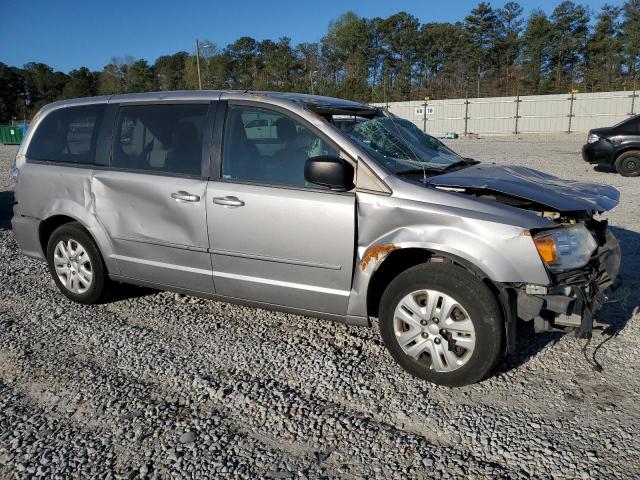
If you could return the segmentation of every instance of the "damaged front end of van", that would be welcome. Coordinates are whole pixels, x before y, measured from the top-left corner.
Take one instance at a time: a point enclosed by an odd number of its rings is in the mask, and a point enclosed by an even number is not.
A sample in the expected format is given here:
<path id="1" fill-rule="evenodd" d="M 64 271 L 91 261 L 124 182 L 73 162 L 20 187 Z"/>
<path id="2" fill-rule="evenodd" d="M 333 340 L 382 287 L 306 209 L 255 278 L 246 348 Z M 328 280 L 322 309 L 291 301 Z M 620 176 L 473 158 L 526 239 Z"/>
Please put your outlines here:
<path id="1" fill-rule="evenodd" d="M 608 227 L 608 221 L 602 216 L 618 204 L 620 194 L 614 187 L 559 179 L 550 175 L 524 167 L 475 166 L 432 178 L 430 183 L 437 189 L 452 190 L 479 198 L 491 200 L 531 211 L 554 223 L 549 227 L 534 229 L 530 231 L 535 246 L 548 272 L 549 280 L 548 285 L 524 284 L 510 285 L 517 292 L 517 316 L 524 320 L 534 320 L 536 331 L 548 331 L 555 328 L 573 328 L 583 337 L 590 337 L 594 321 L 594 314 L 607 302 L 607 291 L 615 290 L 620 284 L 619 274 L 621 259 L 619 243 Z"/>

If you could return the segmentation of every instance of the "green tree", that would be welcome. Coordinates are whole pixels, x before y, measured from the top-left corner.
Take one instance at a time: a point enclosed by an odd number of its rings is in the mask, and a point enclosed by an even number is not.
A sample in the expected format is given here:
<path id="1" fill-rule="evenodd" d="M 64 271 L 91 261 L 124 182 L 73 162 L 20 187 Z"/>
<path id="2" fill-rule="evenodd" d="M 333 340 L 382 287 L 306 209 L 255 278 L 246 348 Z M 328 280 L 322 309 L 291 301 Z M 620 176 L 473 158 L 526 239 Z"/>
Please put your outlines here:
<path id="1" fill-rule="evenodd" d="M 240 89 L 254 89 L 254 82 L 258 75 L 258 53 L 256 40 L 250 37 L 242 37 L 226 47 L 225 53 L 229 60 L 230 74 L 230 87 Z"/>
<path id="2" fill-rule="evenodd" d="M 556 7 L 551 16 L 550 49 L 550 64 L 552 75 L 552 79 L 556 92 L 569 91 L 581 78 L 581 69 L 584 58 L 588 33 L 589 17 L 589 12 L 584 6 L 575 4 L 571 1 L 563 1 Z"/>
<path id="3" fill-rule="evenodd" d="M 138 60 L 128 64 L 125 73 L 125 88 L 128 93 L 137 93 L 151 91 L 157 89 L 153 70 L 148 64 L 146 60 Z"/>
<path id="4" fill-rule="evenodd" d="M 205 64 L 205 83 L 203 84 L 204 88 L 215 89 L 220 89 L 229 88 L 229 70 L 230 70 L 228 57 L 219 53 L 217 53 L 207 58 Z"/>
<path id="5" fill-rule="evenodd" d="M 62 93 L 62 98 L 75 98 L 93 96 L 97 95 L 98 91 L 98 74 L 90 71 L 87 67 L 83 67 L 70 71 Z"/>
<path id="6" fill-rule="evenodd" d="M 622 71 L 623 58 L 621 36 L 619 20 L 620 8 L 605 4 L 598 16 L 594 29 L 587 42 L 585 54 L 585 68 L 584 79 L 585 89 L 590 91 L 605 90 L 613 90 L 620 82 Z"/>
<path id="7" fill-rule="evenodd" d="M 551 24 L 547 16 L 540 10 L 533 11 L 528 19 L 522 39 L 522 82 L 524 89 L 523 93 L 533 94 L 542 93 L 548 74 L 549 64 L 551 29 Z"/>
<path id="8" fill-rule="evenodd" d="M 261 41 L 258 45 L 258 53 L 260 70 L 256 82 L 255 88 L 259 89 L 289 91 L 294 88 L 296 77 L 300 75 L 301 65 L 295 51 L 290 45 L 291 40 L 287 37 L 282 37 L 277 43 L 270 40 Z"/>
<path id="9" fill-rule="evenodd" d="M 185 75 L 185 64 L 189 56 L 187 52 L 182 51 L 171 55 L 164 55 L 159 57 L 154 64 L 153 68 L 156 78 L 157 85 L 160 90 L 181 90 L 186 88 Z"/>
<path id="10" fill-rule="evenodd" d="M 370 98 L 369 77 L 369 69 L 371 62 L 371 51 L 372 35 L 366 21 L 352 12 L 347 12 L 334 21 L 330 22 L 327 35 L 322 40 L 322 54 L 325 59 L 327 68 L 330 73 L 334 84 L 334 88 L 337 95 L 362 100 Z"/>
<path id="11" fill-rule="evenodd" d="M 320 66 L 322 58 L 321 56 L 320 43 L 304 43 L 298 44 L 295 50 L 301 69 L 299 73 L 302 77 L 299 76 L 296 80 L 296 90 L 301 91 L 312 92 L 318 94 L 323 91 L 323 86 Z"/>
<path id="12" fill-rule="evenodd" d="M 65 74 L 61 72 L 54 72 L 52 68 L 46 64 L 31 62 L 24 66 L 23 72 L 26 88 L 26 102 L 32 114 L 48 103 L 50 103 L 60 98 L 67 78 Z"/>
<path id="13" fill-rule="evenodd" d="M 98 76 L 98 93 L 101 95 L 108 95 L 122 93 L 125 91 L 125 75 L 126 65 L 119 59 L 113 56 L 110 63 L 105 66 Z"/>
<path id="14" fill-rule="evenodd" d="M 640 0 L 630 0 L 622 6 L 623 18 L 621 25 L 621 37 L 623 48 L 625 67 L 627 75 L 631 80 L 632 88 L 635 88 L 640 72 Z"/>
<path id="15" fill-rule="evenodd" d="M 432 22 L 421 24 L 417 18 L 405 12 L 369 19 L 347 12 L 329 23 L 327 31 L 319 43 L 302 43 L 293 47 L 289 38 L 257 40 L 242 36 L 222 49 L 206 41 L 202 41 L 200 68 L 203 88 L 260 89 L 307 92 L 377 102 L 430 98 L 458 98 L 472 94 L 487 96 L 565 92 L 574 87 L 589 91 L 637 88 L 640 72 L 640 0 L 628 0 L 621 7 L 604 5 L 592 24 L 586 5 L 562 0 L 548 17 L 542 10 L 534 10 L 524 22 L 521 5 L 511 0 L 496 9 L 487 2 L 481 2 L 459 23 Z M 0 64 L 0 119 L 8 121 L 12 117 L 28 116 L 44 104 L 59 99 L 99 94 L 199 88 L 196 57 L 186 52 L 160 56 L 152 66 L 144 59 L 114 58 L 98 73 L 82 67 L 65 74 L 41 63 L 30 63 L 21 68 Z"/>
<path id="16" fill-rule="evenodd" d="M 523 9 L 517 2 L 508 2 L 497 13 L 499 25 L 499 32 L 497 44 L 497 54 L 500 59 L 503 59 L 504 70 L 505 74 L 504 79 L 504 91 L 505 95 L 510 95 L 510 88 L 515 83 L 511 81 L 514 72 L 516 63 L 520 55 L 521 47 L 521 37 L 524 20 L 522 16 Z M 502 78 L 500 74 L 499 78 Z"/>
<path id="17" fill-rule="evenodd" d="M 499 69 L 500 61 L 498 54 L 498 44 L 500 32 L 500 23 L 497 14 L 487 2 L 481 2 L 465 19 L 465 29 L 471 41 L 471 47 L 466 54 L 467 59 L 470 72 L 475 72 L 476 76 L 476 95 L 481 96 L 481 86 L 483 78 Z"/>
<path id="18" fill-rule="evenodd" d="M 409 97 L 412 91 L 413 83 L 413 69 L 416 62 L 420 23 L 417 18 L 405 12 L 399 12 L 377 23 L 379 47 L 381 50 L 383 83 L 387 91 L 387 97 L 391 100 L 398 100 Z"/>
<path id="19" fill-rule="evenodd" d="M 420 96 L 428 96 L 436 98 L 442 98 L 464 96 L 466 91 L 467 73 L 466 64 L 459 59 L 466 54 L 468 38 L 461 24 L 441 23 L 428 23 L 421 26 L 417 55 L 417 70 L 419 74 L 421 89 Z"/>
<path id="20" fill-rule="evenodd" d="M 384 18 L 376 17 L 368 21 L 368 27 L 370 31 L 371 37 L 370 57 L 371 61 L 371 70 L 372 100 L 379 102 L 381 101 L 386 102 L 388 99 L 386 95 L 387 84 L 388 82 L 385 67 L 386 52 L 384 42 L 383 26 Z"/>
<path id="21" fill-rule="evenodd" d="M 23 71 L 15 67 L 12 67 L 0 62 L 0 122 L 9 122 L 14 118 L 21 119 L 27 116 L 25 101 L 26 87 Z"/>

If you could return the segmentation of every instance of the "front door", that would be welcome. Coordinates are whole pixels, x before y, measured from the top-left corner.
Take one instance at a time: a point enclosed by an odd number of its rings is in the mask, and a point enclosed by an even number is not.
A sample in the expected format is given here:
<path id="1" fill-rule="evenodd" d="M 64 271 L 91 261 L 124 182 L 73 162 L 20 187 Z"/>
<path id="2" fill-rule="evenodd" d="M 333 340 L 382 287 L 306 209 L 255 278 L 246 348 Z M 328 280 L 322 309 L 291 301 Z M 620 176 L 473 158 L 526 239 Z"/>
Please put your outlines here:
<path id="1" fill-rule="evenodd" d="M 209 104 L 158 104 L 121 106 L 115 126 L 111 166 L 111 170 L 96 170 L 91 181 L 97 216 L 111 238 L 114 254 L 121 276 L 152 283 L 209 293 L 213 292 L 206 220 L 207 181 L 203 172 L 203 139 L 205 134 Z"/>
<path id="2" fill-rule="evenodd" d="M 214 280 L 217 293 L 232 297 L 318 312 L 342 315 L 346 314 L 353 270 L 355 239 L 355 194 L 333 192 L 308 184 L 304 179 L 304 164 L 309 157 L 319 155 L 339 155 L 337 148 L 313 130 L 311 126 L 282 112 L 255 106 L 230 104 L 226 116 L 223 145 L 222 179 L 209 182 L 207 193 L 208 224 Z M 258 120 L 274 127 L 255 136 L 255 128 L 251 128 Z"/>

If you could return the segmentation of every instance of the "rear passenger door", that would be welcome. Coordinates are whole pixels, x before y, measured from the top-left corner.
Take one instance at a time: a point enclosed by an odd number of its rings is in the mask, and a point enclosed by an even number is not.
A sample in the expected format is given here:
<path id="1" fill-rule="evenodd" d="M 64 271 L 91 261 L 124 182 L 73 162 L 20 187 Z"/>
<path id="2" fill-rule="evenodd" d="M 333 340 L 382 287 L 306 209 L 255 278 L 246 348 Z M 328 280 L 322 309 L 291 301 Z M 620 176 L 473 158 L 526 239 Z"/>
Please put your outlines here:
<path id="1" fill-rule="evenodd" d="M 97 216 L 109 234 L 121 277 L 207 293 L 214 292 L 208 246 L 205 199 L 209 166 L 208 162 L 215 103 L 205 102 L 191 103 L 121 104 L 114 125 L 110 169 L 95 171 L 92 181 Z"/>

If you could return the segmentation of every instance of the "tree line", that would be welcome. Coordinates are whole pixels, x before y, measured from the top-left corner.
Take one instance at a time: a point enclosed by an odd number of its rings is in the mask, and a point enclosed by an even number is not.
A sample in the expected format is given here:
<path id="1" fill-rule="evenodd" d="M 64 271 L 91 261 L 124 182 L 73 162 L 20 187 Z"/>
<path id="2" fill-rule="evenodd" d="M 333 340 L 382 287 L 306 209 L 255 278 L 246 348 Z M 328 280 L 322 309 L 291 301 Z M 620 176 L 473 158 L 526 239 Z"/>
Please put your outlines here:
<path id="1" fill-rule="evenodd" d="M 209 41 L 201 41 L 200 58 L 201 80 L 204 89 L 244 89 L 306 92 L 372 102 L 398 101 L 424 98 L 446 98 L 561 93 L 575 89 L 588 92 L 635 89 L 640 70 L 640 0 L 629 0 L 621 6 L 604 5 L 597 13 L 584 4 L 562 1 L 549 15 L 537 9 L 525 19 L 521 5 L 510 1 L 498 9 L 483 1 L 461 21 L 454 23 L 431 22 L 423 23 L 407 12 L 400 12 L 385 18 L 362 18 L 349 11 L 330 23 L 320 42 L 293 44 L 288 37 L 261 41 L 245 36 L 222 48 Z M 43 63 L 29 63 L 20 68 L 0 63 L 0 121 L 29 118 L 44 104 L 60 99 L 120 93 L 199 88 L 196 54 L 182 51 L 159 57 L 152 65 L 145 59 L 114 58 L 99 72 L 82 67 L 64 74 Z"/>

